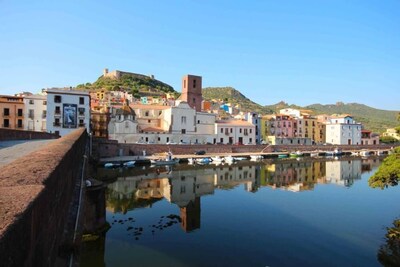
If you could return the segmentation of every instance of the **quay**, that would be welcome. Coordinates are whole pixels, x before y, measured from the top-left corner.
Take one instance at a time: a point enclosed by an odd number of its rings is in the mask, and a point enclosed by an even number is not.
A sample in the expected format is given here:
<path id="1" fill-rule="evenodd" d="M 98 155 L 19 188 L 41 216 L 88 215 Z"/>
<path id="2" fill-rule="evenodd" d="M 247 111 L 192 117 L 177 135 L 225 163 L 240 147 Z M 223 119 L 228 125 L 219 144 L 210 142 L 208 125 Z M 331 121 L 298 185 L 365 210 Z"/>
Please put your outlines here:
<path id="1" fill-rule="evenodd" d="M 295 149 L 278 151 L 274 152 L 242 152 L 230 153 L 226 152 L 222 153 L 207 153 L 203 155 L 189 154 L 174 154 L 173 157 L 179 159 L 183 163 L 187 162 L 191 159 L 195 159 L 220 156 L 221 157 L 233 156 L 231 157 L 244 157 L 249 159 L 253 156 L 261 156 L 265 159 L 278 158 L 281 154 L 289 157 L 292 152 L 300 151 L 305 157 L 309 157 L 313 153 L 318 153 L 318 156 L 327 156 L 327 153 L 331 152 L 334 149 L 326 149 L 326 147 L 322 147 L 321 149 L 311 150 L 307 147 L 303 147 Z M 162 158 L 165 158 L 166 152 L 161 152 L 159 153 L 154 153 L 153 155 L 145 156 L 141 155 L 135 156 L 119 156 L 100 158 L 98 164 L 103 165 L 106 163 L 122 164 L 129 161 L 136 161 L 136 165 L 145 165 L 150 164 L 150 161 Z M 362 156 L 361 152 L 364 152 L 369 155 L 387 155 L 393 148 L 389 146 L 387 147 L 382 147 L 379 149 L 375 148 L 345 149 L 341 150 L 341 155 L 345 156 L 357 154 L 358 156 Z"/>

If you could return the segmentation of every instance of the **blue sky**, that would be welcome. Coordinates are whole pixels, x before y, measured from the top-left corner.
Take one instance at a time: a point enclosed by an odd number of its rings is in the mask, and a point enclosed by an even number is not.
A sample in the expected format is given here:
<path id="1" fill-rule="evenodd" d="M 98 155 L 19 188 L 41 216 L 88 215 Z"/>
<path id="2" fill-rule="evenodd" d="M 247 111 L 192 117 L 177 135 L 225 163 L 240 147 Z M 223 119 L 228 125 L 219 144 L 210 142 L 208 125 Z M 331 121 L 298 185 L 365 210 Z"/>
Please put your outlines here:
<path id="1" fill-rule="evenodd" d="M 95 81 L 102 73 L 103 68 L 115 69 L 147 74 L 154 74 L 156 78 L 172 85 L 177 91 L 181 91 L 181 77 L 187 73 L 203 76 L 203 86 L 233 86 L 252 100 L 262 105 L 273 104 L 282 100 L 291 104 L 306 105 L 315 103 L 356 102 L 383 109 L 400 110 L 400 1 L 366 1 L 225 1 L 219 0 L 153 1 L 149 0 L 137 1 L 15 1 L 0 1 L 0 94 L 12 94 L 23 91 L 39 92 L 40 88 L 70 86 Z"/>

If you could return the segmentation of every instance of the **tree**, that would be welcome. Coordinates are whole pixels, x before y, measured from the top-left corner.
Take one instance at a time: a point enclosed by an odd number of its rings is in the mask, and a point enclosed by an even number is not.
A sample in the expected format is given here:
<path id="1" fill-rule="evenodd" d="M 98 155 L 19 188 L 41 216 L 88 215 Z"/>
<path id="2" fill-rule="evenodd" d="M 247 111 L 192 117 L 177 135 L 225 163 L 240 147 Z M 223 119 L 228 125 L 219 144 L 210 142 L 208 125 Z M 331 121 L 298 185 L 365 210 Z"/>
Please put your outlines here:
<path id="1" fill-rule="evenodd" d="M 381 264 L 385 266 L 400 266 L 400 220 L 398 219 L 393 222 L 393 227 L 388 227 L 387 229 L 386 240 L 386 244 L 381 246 L 378 252 L 378 259 Z"/>
<path id="2" fill-rule="evenodd" d="M 389 186 L 394 186 L 398 185 L 398 182 L 400 178 L 400 147 L 397 147 L 392 155 L 390 155 L 384 160 L 382 164 L 374 175 L 369 178 L 369 185 L 374 188 L 379 188 L 383 189 Z"/>

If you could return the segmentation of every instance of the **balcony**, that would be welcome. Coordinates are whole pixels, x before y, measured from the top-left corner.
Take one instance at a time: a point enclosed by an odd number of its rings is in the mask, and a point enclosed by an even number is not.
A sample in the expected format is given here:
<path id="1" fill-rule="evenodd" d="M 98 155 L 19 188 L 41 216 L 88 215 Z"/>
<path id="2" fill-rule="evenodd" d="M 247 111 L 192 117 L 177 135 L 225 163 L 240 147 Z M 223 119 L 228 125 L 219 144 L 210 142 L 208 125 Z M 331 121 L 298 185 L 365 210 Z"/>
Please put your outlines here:
<path id="1" fill-rule="evenodd" d="M 55 127 L 60 127 L 61 125 L 61 123 L 59 122 L 54 122 L 53 125 Z"/>

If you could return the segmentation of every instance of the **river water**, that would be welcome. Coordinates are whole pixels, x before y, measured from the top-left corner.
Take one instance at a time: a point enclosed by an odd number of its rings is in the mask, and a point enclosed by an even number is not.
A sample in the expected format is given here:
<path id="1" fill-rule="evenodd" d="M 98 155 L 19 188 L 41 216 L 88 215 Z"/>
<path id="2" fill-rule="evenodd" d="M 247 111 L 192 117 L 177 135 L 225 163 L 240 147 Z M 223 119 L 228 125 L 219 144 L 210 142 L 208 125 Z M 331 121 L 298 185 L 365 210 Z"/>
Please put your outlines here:
<path id="1" fill-rule="evenodd" d="M 332 158 L 328 159 L 290 159 L 264 160 L 259 162 L 243 161 L 230 165 L 216 165 L 194 166 L 182 164 L 172 167 L 136 167 L 128 170 L 118 169 L 98 169 L 96 179 L 109 181 L 105 192 L 106 204 L 105 218 L 111 227 L 104 235 L 96 240 L 84 243 L 80 266 L 271 266 L 381 266 L 378 255 L 388 256 L 385 251 L 387 229 L 400 215 L 400 188 L 375 189 L 368 187 L 368 179 L 376 170 L 382 159 L 378 158 Z"/>

